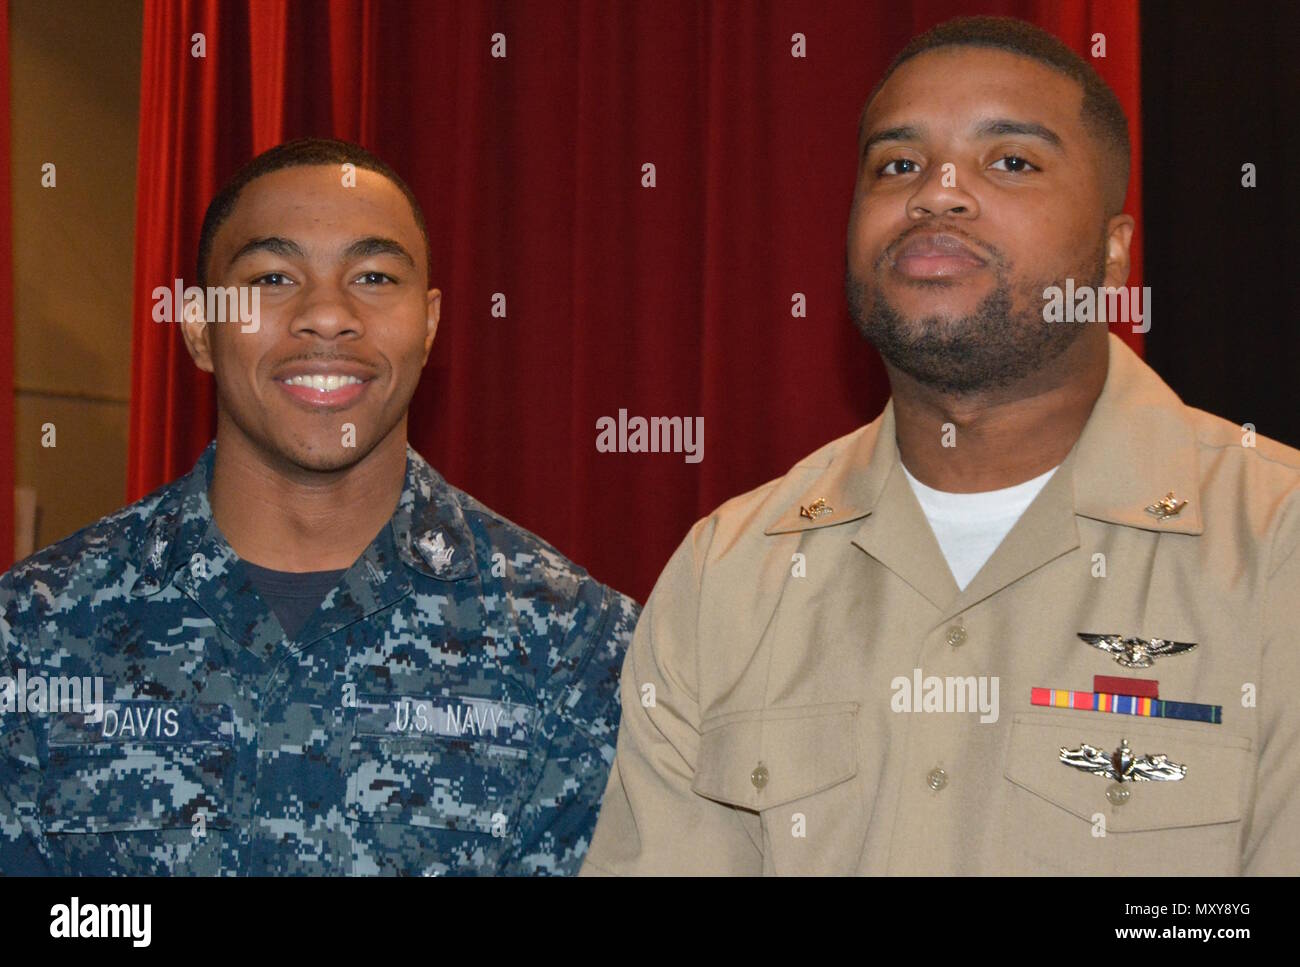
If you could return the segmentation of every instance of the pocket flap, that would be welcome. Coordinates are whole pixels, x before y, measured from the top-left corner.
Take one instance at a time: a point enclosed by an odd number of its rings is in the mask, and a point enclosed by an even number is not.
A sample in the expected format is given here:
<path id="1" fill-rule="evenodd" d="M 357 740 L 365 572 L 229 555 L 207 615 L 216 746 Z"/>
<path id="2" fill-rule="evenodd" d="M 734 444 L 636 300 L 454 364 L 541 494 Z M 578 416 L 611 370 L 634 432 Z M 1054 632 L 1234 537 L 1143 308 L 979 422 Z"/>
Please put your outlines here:
<path id="1" fill-rule="evenodd" d="M 347 787 L 346 811 L 349 818 L 363 822 L 497 834 L 513 814 L 529 769 L 529 760 L 418 740 L 357 738 L 354 742 L 346 779 Z"/>
<path id="2" fill-rule="evenodd" d="M 1243 817 L 1242 781 L 1251 759 L 1251 741 L 1246 737 L 1172 726 L 1105 713 L 1069 711 L 1069 719 L 1042 713 L 1022 713 L 1014 715 L 1005 779 L 1089 823 L 1098 812 L 1104 814 L 1108 832 L 1131 832 L 1235 822 Z M 1130 797 L 1122 805 L 1111 805 L 1105 793 L 1114 780 L 1064 765 L 1059 759 L 1061 747 L 1074 749 L 1085 743 L 1107 751 L 1117 748 L 1125 737 L 1136 756 L 1165 754 L 1171 762 L 1188 767 L 1182 780 L 1125 782 Z"/>
<path id="3" fill-rule="evenodd" d="M 109 833 L 207 826 L 220 829 L 231 827 L 228 809 L 234 764 L 233 710 L 227 705 L 131 700 L 107 703 L 101 714 L 62 711 L 51 716 L 48 738 L 49 756 L 39 796 L 40 819 L 45 833 Z"/>
<path id="4" fill-rule="evenodd" d="M 233 765 L 233 750 L 226 745 L 121 746 L 90 751 L 52 748 L 40 795 L 40 818 L 45 833 L 102 833 L 168 829 L 182 827 L 200 828 L 199 823 L 218 829 L 229 828 L 228 783 Z"/>
<path id="5" fill-rule="evenodd" d="M 734 713 L 713 717 L 702 723 L 693 790 L 703 797 L 758 811 L 803 798 L 850 779 L 857 773 L 856 732 L 858 703 L 833 704 L 779 708 Z"/>

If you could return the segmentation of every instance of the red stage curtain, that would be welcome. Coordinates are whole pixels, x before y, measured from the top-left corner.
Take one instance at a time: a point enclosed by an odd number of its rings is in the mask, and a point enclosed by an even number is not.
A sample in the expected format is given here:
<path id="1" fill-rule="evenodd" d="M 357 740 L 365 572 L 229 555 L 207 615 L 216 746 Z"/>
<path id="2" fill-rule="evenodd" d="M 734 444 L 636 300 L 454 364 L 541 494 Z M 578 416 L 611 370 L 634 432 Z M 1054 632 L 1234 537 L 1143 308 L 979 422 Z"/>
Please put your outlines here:
<path id="1" fill-rule="evenodd" d="M 213 388 L 190 364 L 174 326 L 150 322 L 150 291 L 179 277 L 190 281 L 201 214 L 220 182 L 252 154 L 287 138 L 310 135 L 357 139 L 398 168 L 423 201 L 432 238 L 433 282 L 444 291 L 443 325 L 412 411 L 411 441 L 449 480 L 553 543 L 601 579 L 644 600 L 659 570 L 693 521 L 722 501 L 784 472 L 799 457 L 875 416 L 888 394 L 879 361 L 847 322 L 841 279 L 858 110 L 890 58 L 912 35 L 955 14 L 1007 13 L 1040 23 L 1086 55 L 1094 31 L 1106 34 L 1108 57 L 1097 65 L 1119 93 L 1138 133 L 1138 12 L 1127 2 L 882 3 L 620 2 L 216 2 L 145 0 L 129 492 L 132 499 L 187 470 L 213 431 Z M 596 420 L 630 415 L 704 417 L 704 462 L 688 465 L 680 454 L 608 454 L 595 451 Z M 807 318 L 791 317 L 793 294 L 807 297 Z M 806 36 L 807 58 L 790 56 L 794 33 Z M 657 187 L 640 187 L 645 163 L 655 164 Z M 495 33 L 506 35 L 506 58 L 490 56 Z M 196 32 L 206 36 L 206 59 L 190 55 Z M 507 318 L 493 318 L 492 298 L 506 295 Z"/>

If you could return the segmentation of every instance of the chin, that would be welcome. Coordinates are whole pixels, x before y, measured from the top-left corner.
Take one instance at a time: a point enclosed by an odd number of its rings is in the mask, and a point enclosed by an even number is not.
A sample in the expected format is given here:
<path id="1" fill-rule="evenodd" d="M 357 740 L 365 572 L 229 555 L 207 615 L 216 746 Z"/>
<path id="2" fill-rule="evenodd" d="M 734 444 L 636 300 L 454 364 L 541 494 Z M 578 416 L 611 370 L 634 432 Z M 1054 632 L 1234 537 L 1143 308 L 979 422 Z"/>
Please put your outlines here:
<path id="1" fill-rule="evenodd" d="M 303 470 L 318 473 L 327 473 L 345 470 L 360 462 L 369 451 L 358 448 L 342 448 L 336 445 L 326 445 L 319 447 L 292 446 L 279 449 L 280 456 L 289 463 Z"/>
<path id="2" fill-rule="evenodd" d="M 949 314 L 960 316 L 972 312 L 989 293 L 987 287 L 971 285 L 968 280 L 955 281 L 936 279 L 932 280 L 912 280 L 902 285 L 882 289 L 883 296 L 901 310 L 919 316 L 928 316 Z"/>

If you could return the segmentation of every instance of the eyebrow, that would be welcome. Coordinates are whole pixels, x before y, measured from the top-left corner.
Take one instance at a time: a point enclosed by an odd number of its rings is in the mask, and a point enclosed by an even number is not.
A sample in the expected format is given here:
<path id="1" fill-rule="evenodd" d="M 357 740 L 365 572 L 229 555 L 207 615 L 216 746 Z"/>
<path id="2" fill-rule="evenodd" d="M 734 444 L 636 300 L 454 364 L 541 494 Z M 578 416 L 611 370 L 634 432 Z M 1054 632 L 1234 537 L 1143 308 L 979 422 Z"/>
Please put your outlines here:
<path id="1" fill-rule="evenodd" d="M 1035 138 L 1063 152 L 1065 148 L 1062 139 L 1051 129 L 1039 123 L 1005 118 L 992 118 L 979 121 L 972 130 L 977 138 L 1001 137 L 1009 135 L 1016 135 Z M 866 157 L 871 148 L 880 143 L 917 140 L 921 137 L 922 128 L 914 125 L 901 125 L 875 132 L 866 138 L 862 151 L 862 157 Z"/>
<path id="2" fill-rule="evenodd" d="M 281 237 L 261 237 L 252 239 L 241 247 L 231 258 L 229 264 L 232 265 L 241 259 L 259 252 L 265 252 L 286 257 L 304 257 L 305 253 L 297 243 Z"/>
<path id="3" fill-rule="evenodd" d="M 391 255 L 406 261 L 414 269 L 415 261 L 409 252 L 399 243 L 394 239 L 377 236 L 368 236 L 350 243 L 343 252 L 344 259 L 349 260 L 380 255 Z"/>
<path id="4" fill-rule="evenodd" d="M 898 126 L 873 133 L 865 140 L 862 151 L 862 157 L 865 157 L 872 147 L 879 143 L 912 140 L 917 140 L 920 136 L 920 128 L 912 126 Z"/>
<path id="5" fill-rule="evenodd" d="M 390 255 L 400 258 L 415 268 L 415 261 L 406 248 L 394 239 L 377 236 L 368 236 L 353 241 L 342 251 L 342 258 L 347 261 L 379 255 Z M 260 252 L 266 252 L 288 258 L 305 258 L 306 254 L 298 243 L 282 237 L 270 236 L 252 239 L 241 247 L 229 261 L 232 266 L 241 259 Z"/>
<path id="6" fill-rule="evenodd" d="M 1064 151 L 1064 145 L 1061 138 L 1051 129 L 1040 123 L 1001 118 L 983 120 L 976 126 L 975 133 L 977 137 L 999 137 L 1009 135 L 1017 135 L 1039 139 L 1057 149 Z"/>

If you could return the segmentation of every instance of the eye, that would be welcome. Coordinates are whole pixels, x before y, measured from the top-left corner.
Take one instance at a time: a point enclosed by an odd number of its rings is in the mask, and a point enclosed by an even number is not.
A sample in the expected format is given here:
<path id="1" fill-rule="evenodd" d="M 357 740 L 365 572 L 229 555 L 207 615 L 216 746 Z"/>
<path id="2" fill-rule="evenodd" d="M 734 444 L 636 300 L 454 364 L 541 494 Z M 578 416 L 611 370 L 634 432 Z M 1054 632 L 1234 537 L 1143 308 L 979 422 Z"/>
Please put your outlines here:
<path id="1" fill-rule="evenodd" d="M 251 280 L 251 285 L 276 287 L 281 285 L 293 283 L 288 276 L 278 272 L 270 272 Z"/>
<path id="2" fill-rule="evenodd" d="M 887 162 L 877 170 L 877 175 L 888 175 L 914 173 L 918 166 L 914 160 L 906 158 L 898 158 Z M 891 171 L 889 169 L 895 166 L 901 166 L 904 165 L 912 165 L 912 169 Z"/>
<path id="3" fill-rule="evenodd" d="M 359 276 L 357 281 L 367 284 L 395 284 L 397 280 L 385 273 L 377 271 L 364 272 Z"/>
<path id="4" fill-rule="evenodd" d="M 990 167 L 1012 173 L 1019 173 L 1039 169 L 1022 157 L 1015 155 L 1005 155 L 992 165 Z M 1006 163 L 1006 167 L 999 168 L 1004 162 Z"/>

